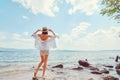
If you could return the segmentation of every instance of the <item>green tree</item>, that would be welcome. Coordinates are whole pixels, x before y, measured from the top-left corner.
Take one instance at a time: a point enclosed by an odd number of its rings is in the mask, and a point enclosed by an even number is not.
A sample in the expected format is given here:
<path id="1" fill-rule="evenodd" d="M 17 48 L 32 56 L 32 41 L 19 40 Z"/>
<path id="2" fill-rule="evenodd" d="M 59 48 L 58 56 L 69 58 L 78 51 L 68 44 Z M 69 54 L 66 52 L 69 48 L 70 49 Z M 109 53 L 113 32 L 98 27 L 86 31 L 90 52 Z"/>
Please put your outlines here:
<path id="1" fill-rule="evenodd" d="M 103 9 L 102 7 L 100 14 L 105 15 L 106 15 L 115 19 L 116 20 L 118 21 L 116 22 L 120 22 L 120 0 L 102 0 Z"/>

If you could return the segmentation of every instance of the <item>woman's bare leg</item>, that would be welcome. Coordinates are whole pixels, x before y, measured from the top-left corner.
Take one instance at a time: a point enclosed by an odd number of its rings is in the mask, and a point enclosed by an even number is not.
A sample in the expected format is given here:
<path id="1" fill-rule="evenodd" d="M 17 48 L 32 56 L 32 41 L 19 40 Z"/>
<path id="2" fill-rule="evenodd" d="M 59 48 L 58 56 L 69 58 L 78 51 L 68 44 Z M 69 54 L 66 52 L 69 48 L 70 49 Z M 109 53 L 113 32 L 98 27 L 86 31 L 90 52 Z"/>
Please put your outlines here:
<path id="1" fill-rule="evenodd" d="M 42 76 L 43 78 L 46 70 L 46 69 L 48 57 L 48 55 L 45 55 L 44 62 L 44 64 Z"/>
<path id="2" fill-rule="evenodd" d="M 37 68 L 35 72 L 34 71 L 34 76 L 36 79 L 36 76 L 40 68 L 44 61 L 44 56 L 40 55 L 41 57 L 41 62 L 39 63 Z"/>

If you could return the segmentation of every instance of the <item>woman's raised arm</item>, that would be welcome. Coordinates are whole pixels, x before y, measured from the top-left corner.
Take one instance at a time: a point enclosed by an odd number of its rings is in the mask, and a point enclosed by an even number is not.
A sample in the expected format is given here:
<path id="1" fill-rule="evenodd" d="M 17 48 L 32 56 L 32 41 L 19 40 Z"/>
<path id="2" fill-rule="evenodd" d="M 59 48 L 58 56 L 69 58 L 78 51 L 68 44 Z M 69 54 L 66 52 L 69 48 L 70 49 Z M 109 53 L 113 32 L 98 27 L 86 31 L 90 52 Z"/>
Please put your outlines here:
<path id="1" fill-rule="evenodd" d="M 51 32 L 53 32 L 51 33 L 55 36 L 56 35 L 53 30 L 49 29 L 47 30 Z"/>
<path id="2" fill-rule="evenodd" d="M 39 29 L 37 30 L 32 34 L 35 34 L 40 31 L 42 30 Z"/>

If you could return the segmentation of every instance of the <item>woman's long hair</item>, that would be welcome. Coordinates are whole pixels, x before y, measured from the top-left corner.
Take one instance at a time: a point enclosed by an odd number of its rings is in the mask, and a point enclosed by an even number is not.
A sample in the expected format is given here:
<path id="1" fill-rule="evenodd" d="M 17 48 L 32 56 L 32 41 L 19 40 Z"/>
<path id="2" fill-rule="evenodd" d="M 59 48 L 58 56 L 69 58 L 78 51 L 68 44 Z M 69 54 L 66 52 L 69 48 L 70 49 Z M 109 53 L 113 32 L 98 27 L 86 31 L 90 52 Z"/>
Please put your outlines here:
<path id="1" fill-rule="evenodd" d="M 47 30 L 46 32 L 42 31 L 42 34 L 48 34 Z"/>

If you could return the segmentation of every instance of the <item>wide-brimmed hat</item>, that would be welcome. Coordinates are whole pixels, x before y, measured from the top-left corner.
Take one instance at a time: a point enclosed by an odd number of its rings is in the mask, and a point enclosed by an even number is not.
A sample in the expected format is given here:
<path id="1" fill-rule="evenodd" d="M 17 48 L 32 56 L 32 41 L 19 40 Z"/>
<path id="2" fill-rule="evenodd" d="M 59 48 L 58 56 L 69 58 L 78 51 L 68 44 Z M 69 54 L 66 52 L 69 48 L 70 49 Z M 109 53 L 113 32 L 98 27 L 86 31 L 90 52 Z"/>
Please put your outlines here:
<path id="1" fill-rule="evenodd" d="M 47 32 L 48 28 L 47 30 L 47 27 L 43 27 L 42 30 L 42 32 Z"/>

